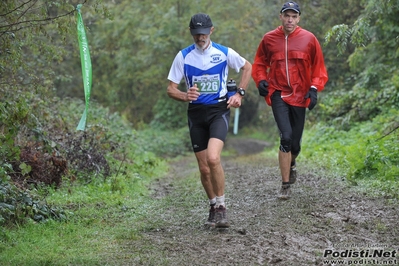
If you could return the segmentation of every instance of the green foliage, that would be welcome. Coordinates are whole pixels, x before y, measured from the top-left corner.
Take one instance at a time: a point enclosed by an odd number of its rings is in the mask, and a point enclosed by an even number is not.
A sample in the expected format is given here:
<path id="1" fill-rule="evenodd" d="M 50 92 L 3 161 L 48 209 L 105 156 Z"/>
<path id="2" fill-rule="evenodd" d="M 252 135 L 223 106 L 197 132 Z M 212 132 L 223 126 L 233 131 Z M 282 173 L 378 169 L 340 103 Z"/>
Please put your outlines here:
<path id="1" fill-rule="evenodd" d="M 355 50 L 348 58 L 350 69 L 353 76 L 354 84 L 350 90 L 348 86 L 344 90 L 349 91 L 343 106 L 341 101 L 329 100 L 336 110 L 349 110 L 347 116 L 350 116 L 352 121 L 366 121 L 374 118 L 379 114 L 386 112 L 390 109 L 399 106 L 398 96 L 399 90 L 397 79 L 399 73 L 397 68 L 399 28 L 396 23 L 399 12 L 399 3 L 387 0 L 381 1 L 370 0 L 364 2 L 364 9 L 362 13 L 352 25 L 348 24 L 335 25 L 326 35 L 327 43 L 333 40 L 338 43 L 338 50 L 342 53 L 349 43 L 356 46 Z"/>
<path id="2" fill-rule="evenodd" d="M 324 93 L 332 91 L 343 90 L 347 87 L 351 86 L 353 82 L 347 61 L 348 56 L 354 51 L 355 46 L 349 42 L 346 42 L 346 46 L 336 39 L 326 40 L 331 29 L 337 30 L 337 28 L 346 25 L 352 25 L 363 10 L 362 1 L 357 0 L 311 1 L 300 1 L 301 9 L 303 10 L 301 15 L 300 26 L 314 33 L 321 43 L 328 72 L 329 79 Z M 341 37 L 346 36 L 345 28 L 342 28 L 342 32 L 337 36 Z M 341 54 L 336 49 L 343 46 L 344 50 Z"/>
<path id="3" fill-rule="evenodd" d="M 148 124 L 155 119 L 155 124 L 168 124 L 173 128 L 177 121 L 185 121 L 185 112 L 177 112 L 170 124 L 164 118 L 172 118 L 166 113 L 158 113 L 159 109 L 171 108 L 170 112 L 175 111 L 176 106 L 165 101 L 168 72 L 173 59 L 179 50 L 192 43 L 192 38 L 188 30 L 188 23 L 191 16 L 197 12 L 209 12 L 213 19 L 216 29 L 212 38 L 215 42 L 219 42 L 232 47 L 245 57 L 251 62 L 259 41 L 264 32 L 263 26 L 274 20 L 263 14 L 251 12 L 250 5 L 254 10 L 261 8 L 267 10 L 271 6 L 259 1 L 236 1 L 227 6 L 223 3 L 206 0 L 193 2 L 169 0 L 154 4 L 153 2 L 121 1 L 117 4 L 110 1 L 105 1 L 104 5 L 108 5 L 112 13 L 113 20 L 102 20 L 95 17 L 90 9 L 82 9 L 82 15 L 86 25 L 90 25 L 87 34 L 92 55 L 93 71 L 93 83 L 92 98 L 111 109 L 120 113 L 133 123 L 134 127 L 138 129 L 142 123 Z M 57 94 L 61 96 L 71 96 L 82 95 L 81 80 L 72 78 L 76 76 L 76 68 L 79 62 L 77 57 L 69 56 L 64 61 L 68 67 L 61 66 L 57 72 L 61 78 L 56 81 Z M 242 110 L 248 109 L 250 115 L 259 101 L 259 96 L 242 108 Z M 247 10 L 237 18 L 233 15 L 237 10 Z M 198 6 L 206 7 L 212 5 L 212 10 L 198 10 Z M 237 73 L 231 73 L 231 78 L 237 79 Z M 252 116 L 248 115 L 244 122 L 252 120 Z M 249 95 L 257 92 L 249 90 Z M 278 10 L 278 5 L 272 5 Z M 277 18 L 278 11 L 273 18 Z M 246 42 L 241 41 L 246 38 Z"/>
<path id="4" fill-rule="evenodd" d="M 328 167 L 332 171 L 336 172 L 340 176 L 345 177 L 353 184 L 355 184 L 372 181 L 374 190 L 383 189 L 382 192 L 399 198 L 399 194 L 392 188 L 399 188 L 399 149 L 397 144 L 399 139 L 399 135 L 397 118 L 399 114 L 398 110 L 392 109 L 386 114 L 377 116 L 374 120 L 367 123 L 357 124 L 352 124 L 349 130 L 343 130 L 333 122 L 328 125 L 321 123 L 313 127 L 311 131 L 307 131 L 305 135 L 303 154 L 307 158 L 324 167 Z M 390 187 L 382 184 L 389 181 Z M 380 125 L 386 125 L 382 129 Z"/>
<path id="5" fill-rule="evenodd" d="M 154 117 L 150 124 L 154 128 L 161 130 L 181 128 L 187 126 L 187 111 L 188 103 L 179 102 L 167 97 L 165 89 L 164 96 L 159 98 L 153 109 Z"/>
<path id="6" fill-rule="evenodd" d="M 93 69 L 93 81 L 92 98 L 109 107 L 112 112 L 117 111 L 139 128 L 142 122 L 148 123 L 155 119 L 155 123 L 169 124 L 172 128 L 177 121 L 185 121 L 185 116 L 180 111 L 181 117 L 174 117 L 170 124 L 162 119 L 154 105 L 163 106 L 167 83 L 166 78 L 172 60 L 180 49 L 192 43 L 192 39 L 188 31 L 188 22 L 191 15 L 197 12 L 207 12 L 212 16 L 216 28 L 212 40 L 232 47 L 251 62 L 258 44 L 263 34 L 279 25 L 278 15 L 282 3 L 271 3 L 257 0 L 245 1 L 235 1 L 226 6 L 225 3 L 205 0 L 191 2 L 183 1 L 164 1 L 160 3 L 129 1 L 84 1 L 82 12 L 90 47 Z M 75 20 L 72 15 L 75 7 L 65 1 L 40 5 L 41 1 L 37 1 L 38 10 L 42 11 L 36 13 L 31 9 L 26 10 L 25 22 L 34 19 L 37 23 L 30 24 L 35 35 L 29 35 L 25 30 L 23 35 L 4 35 L 4 41 L 15 42 L 13 47 L 23 47 L 23 53 L 15 53 L 21 60 L 15 66 L 21 66 L 25 61 L 27 69 L 22 73 L 30 73 L 30 78 L 36 87 L 54 89 L 60 97 L 70 96 L 83 98 L 79 53 L 72 52 L 78 51 Z M 317 1 L 301 0 L 302 14 L 301 25 L 310 30 L 320 37 L 336 22 L 351 23 L 360 11 L 359 1 Z M 241 107 L 240 126 L 246 126 L 257 120 L 257 104 L 265 104 L 258 96 L 251 82 L 245 104 Z M 330 47 L 325 52 L 332 84 L 341 84 L 346 80 L 347 70 L 343 60 L 337 59 L 335 51 Z M 15 14 L 5 17 L 11 26 Z M 238 79 L 238 75 L 232 71 L 231 78 Z M 241 11 L 238 17 L 234 15 L 237 10 Z M 14 1 L 7 1 L 7 5 L 11 5 Z M 198 10 L 198 6 L 202 6 L 205 10 Z M 11 28 L 18 33 L 23 31 L 18 30 Z M 6 10 L 13 10 L 12 5 Z M 30 58 L 24 55 L 34 55 Z M 208 6 L 213 6 L 209 11 Z"/>
<path id="7" fill-rule="evenodd" d="M 148 149 L 147 139 L 145 139 L 145 135 L 132 129 L 131 124 L 124 119 L 117 113 L 111 113 L 108 108 L 103 107 L 94 102 L 90 105 L 87 129 L 83 132 L 72 132 L 79 120 L 81 113 L 75 110 L 84 110 L 84 102 L 65 98 L 63 101 L 55 100 L 52 105 L 54 109 L 56 105 L 57 110 L 52 109 L 52 116 L 48 123 L 53 125 L 57 121 L 56 117 L 64 117 L 60 126 L 70 135 L 76 137 L 68 139 L 70 141 L 59 141 L 59 147 L 66 155 L 74 174 L 82 178 L 86 182 L 90 182 L 96 177 L 101 177 L 104 179 L 109 176 L 114 175 L 133 176 L 151 172 L 156 167 L 159 162 L 152 150 Z M 152 137 L 152 141 L 157 141 L 158 136 L 155 133 Z"/>
<path id="8" fill-rule="evenodd" d="M 341 54 L 345 52 L 347 48 L 348 42 L 347 42 L 351 34 L 351 31 L 349 30 L 349 26 L 344 24 L 339 24 L 341 25 L 337 25 L 333 26 L 331 30 L 326 34 L 325 38 L 327 42 L 332 42 L 333 40 L 338 43 L 337 47 L 339 52 L 341 53 Z"/>
<path id="9" fill-rule="evenodd" d="M 22 224 L 27 222 L 30 219 L 37 222 L 42 222 L 51 219 L 62 221 L 67 219 L 67 213 L 60 208 L 50 206 L 44 202 L 39 200 L 37 195 L 33 196 L 29 193 L 20 190 L 11 183 L 0 180 L 0 225 Z"/>
<path id="10" fill-rule="evenodd" d="M 173 42 L 169 41 L 175 33 L 179 31 L 179 18 L 176 13 L 175 4 L 165 10 L 159 5 L 154 5 L 150 2 L 139 2 L 126 1 L 116 6 L 112 5 L 115 16 L 113 21 L 99 21 L 95 25 L 95 30 L 88 34 L 89 42 L 92 46 L 93 79 L 97 86 L 93 90 L 93 97 L 110 108 L 121 113 L 135 124 L 143 121 L 150 122 L 152 109 L 159 95 L 166 93 L 165 76 L 171 60 L 169 59 L 176 50 Z M 163 4 L 163 6 L 170 5 L 169 0 Z M 144 16 L 144 14 L 152 14 L 152 16 Z M 183 40 L 176 39 L 177 43 Z"/>
<path id="11" fill-rule="evenodd" d="M 150 178 L 139 177 L 128 179 L 119 177 L 120 189 L 116 188 L 111 178 L 105 182 L 91 183 L 85 186 L 64 187 L 57 190 L 50 190 L 46 199 L 49 204 L 63 207 L 74 214 L 68 215 L 68 221 L 62 223 L 52 220 L 42 223 L 29 222 L 13 230 L 1 226 L 0 237 L 0 265 L 115 265 L 116 259 L 110 259 L 110 254 L 120 254 L 120 241 L 127 240 L 134 240 L 139 238 L 138 231 L 154 222 L 148 220 L 148 211 L 158 211 L 165 206 L 160 206 L 160 201 L 149 196 L 148 188 L 150 181 L 164 174 L 166 170 L 165 165 L 159 165 L 157 170 L 152 173 Z"/>
<path id="12" fill-rule="evenodd" d="M 190 138 L 187 126 L 173 130 L 164 130 L 149 128 L 138 131 L 138 135 L 140 139 L 140 143 L 138 143 L 141 147 L 145 147 L 145 151 L 150 151 L 160 157 L 167 158 L 185 154 L 192 151 Z"/>
<path id="13" fill-rule="evenodd" d="M 146 140 L 159 144 L 158 138 L 164 138 L 154 133 L 151 139 L 145 139 L 140 136 L 117 114 L 92 102 L 89 113 L 88 123 L 85 133 L 75 130 L 85 103 L 79 100 L 50 98 L 46 102 L 36 99 L 30 104 L 29 116 L 23 115 L 21 123 L 13 125 L 12 121 L 18 121 L 17 116 L 13 116 L 15 120 L 3 120 L 16 128 L 12 135 L 8 134 L 13 127 L 4 127 L 4 134 L 8 139 L 3 138 L 1 147 L 12 147 L 13 149 L 3 149 L 5 156 L 12 151 L 22 149 L 22 153 L 16 153 L 4 158 L 1 165 L 2 178 L 10 180 L 9 176 L 18 177 L 14 181 L 25 187 L 27 182 L 38 183 L 41 177 L 45 179 L 54 177 L 54 173 L 46 169 L 47 161 L 43 161 L 43 165 L 39 163 L 47 156 L 56 152 L 57 156 L 50 157 L 53 165 L 60 163 L 69 170 L 64 177 L 64 184 L 56 184 L 60 186 L 72 187 L 76 184 L 93 183 L 98 184 L 106 181 L 106 177 L 112 175 L 110 191 L 117 192 L 124 191 L 124 179 L 146 178 L 154 173 L 154 169 L 158 168 L 161 162 L 147 147 Z M 22 209 L 23 216 L 16 216 L 8 210 L 3 212 L 4 223 L 22 222 L 22 217 L 31 214 L 26 209 L 40 210 L 40 208 L 28 205 L 24 206 L 16 206 L 26 204 L 23 200 L 20 204 L 8 193 L 4 196 L 5 202 L 16 210 Z M 26 151 L 25 147 L 32 147 L 35 156 L 25 157 Z M 162 141 L 164 150 L 177 150 L 175 146 L 169 149 L 166 145 L 173 145 Z M 52 218 L 49 216 L 43 216 L 47 212 L 40 212 L 42 216 L 38 216 L 35 220 Z M 44 210 L 51 210 L 49 206 L 43 205 Z M 19 193 L 30 195 L 29 191 Z M 44 176 L 47 171 L 50 177 Z M 2 112 L 2 115 L 10 113 Z M 37 143 L 33 146 L 29 143 Z M 18 167 L 18 171 L 14 166 Z"/>
<path id="14" fill-rule="evenodd" d="M 371 191 L 391 197 L 399 197 L 398 189 L 399 185 L 398 142 L 398 118 L 399 95 L 397 59 L 399 27 L 397 27 L 396 18 L 399 11 L 399 5 L 393 1 L 364 1 L 365 9 L 353 24 L 342 24 L 333 27 L 326 36 L 327 42 L 336 41 L 340 53 L 347 52 L 348 43 L 357 47 L 348 58 L 351 74 L 350 78 L 354 85 L 340 88 L 328 94 L 319 105 L 321 112 L 322 121 L 329 121 L 318 126 L 319 133 L 313 132 L 310 140 L 313 152 L 311 158 L 317 160 L 335 170 L 345 177 L 353 184 L 360 184 Z M 326 128 L 332 129 L 326 133 Z M 351 81 L 345 84 L 350 85 Z M 322 138 L 319 134 L 323 134 Z"/>
<path id="15" fill-rule="evenodd" d="M 372 176 L 381 176 L 384 180 L 399 181 L 399 160 L 397 159 L 399 154 L 399 149 L 397 145 L 397 141 L 396 136 L 385 139 L 387 140 L 379 141 L 373 144 L 368 144 L 366 152 L 366 157 L 364 161 L 364 167 L 359 169 L 359 171 L 354 174 L 354 177 L 362 177 L 363 175 Z"/>
<path id="16" fill-rule="evenodd" d="M 12 169 L 10 162 L 13 162 L 19 159 L 20 149 L 14 145 L 14 140 L 16 137 L 20 128 L 26 120 L 29 112 L 27 109 L 28 107 L 23 96 L 18 99 L 13 99 L 9 102 L 4 102 L 0 103 L 0 143 L 2 144 L 0 147 L 0 179 Z"/>
<path id="17" fill-rule="evenodd" d="M 65 41 L 71 32 L 70 17 L 76 10 L 66 1 L 51 2 L 47 1 L 3 1 L 0 7 L 0 16 L 2 23 L 0 27 L 0 85 L 0 97 L 2 101 L 0 105 L 0 173 L 1 177 L 16 173 L 13 164 L 23 166 L 21 173 L 25 176 L 30 168 L 18 163 L 20 159 L 20 148 L 33 140 L 43 142 L 45 151 L 49 151 L 53 148 L 51 143 L 46 142 L 46 132 L 43 131 L 38 118 L 47 116 L 46 112 L 40 109 L 44 99 L 50 97 L 53 87 L 54 65 L 60 64 L 66 52 Z M 92 1 L 97 8 L 102 8 L 98 1 Z M 32 138 L 24 139 L 27 135 Z"/>

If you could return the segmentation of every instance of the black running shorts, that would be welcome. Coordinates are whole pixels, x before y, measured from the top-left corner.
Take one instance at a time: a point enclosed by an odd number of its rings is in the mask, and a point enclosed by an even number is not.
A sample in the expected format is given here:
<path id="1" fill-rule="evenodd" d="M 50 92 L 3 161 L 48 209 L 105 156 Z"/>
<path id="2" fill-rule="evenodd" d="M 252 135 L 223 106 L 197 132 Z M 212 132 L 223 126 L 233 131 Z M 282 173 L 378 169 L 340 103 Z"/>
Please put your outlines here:
<path id="1" fill-rule="evenodd" d="M 224 142 L 226 138 L 228 132 L 230 116 L 230 109 L 228 109 L 226 101 L 215 104 L 208 105 L 196 104 L 189 104 L 188 111 L 188 123 L 191 140 L 192 145 L 194 152 L 198 152 L 207 149 L 208 143 L 210 138 L 216 138 L 221 140 Z"/>
<path id="2" fill-rule="evenodd" d="M 305 122 L 306 108 L 302 107 L 298 107 L 292 106 L 284 102 L 281 96 L 281 92 L 276 90 L 271 97 L 272 105 L 272 109 L 276 123 L 280 132 L 280 150 L 284 152 L 290 152 L 295 155 L 299 155 L 301 148 L 301 141 Z"/>

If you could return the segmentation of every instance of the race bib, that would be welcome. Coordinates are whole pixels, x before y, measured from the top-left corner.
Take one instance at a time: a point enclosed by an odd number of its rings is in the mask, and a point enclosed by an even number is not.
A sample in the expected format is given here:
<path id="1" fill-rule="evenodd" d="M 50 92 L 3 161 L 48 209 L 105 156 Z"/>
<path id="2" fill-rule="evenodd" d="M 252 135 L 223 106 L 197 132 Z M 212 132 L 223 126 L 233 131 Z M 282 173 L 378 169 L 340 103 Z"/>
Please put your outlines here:
<path id="1" fill-rule="evenodd" d="M 195 85 L 196 84 L 198 89 L 201 94 L 214 94 L 218 92 L 220 87 L 220 83 L 219 74 L 214 74 L 216 75 L 193 76 L 193 85 Z"/>

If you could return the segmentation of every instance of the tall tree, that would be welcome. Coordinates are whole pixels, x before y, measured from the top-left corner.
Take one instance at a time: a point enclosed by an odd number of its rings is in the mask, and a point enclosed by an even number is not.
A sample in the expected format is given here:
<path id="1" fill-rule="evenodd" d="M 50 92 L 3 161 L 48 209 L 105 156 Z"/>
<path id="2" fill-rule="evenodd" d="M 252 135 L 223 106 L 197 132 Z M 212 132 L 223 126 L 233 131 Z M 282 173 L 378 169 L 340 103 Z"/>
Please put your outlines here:
<path id="1" fill-rule="evenodd" d="M 374 0 L 362 1 L 365 8 L 353 24 L 340 24 L 333 27 L 326 36 L 328 41 L 337 41 L 339 52 L 344 53 L 349 43 L 357 47 L 349 57 L 349 62 L 351 73 L 355 78 L 355 83 L 345 96 L 345 100 L 337 102 L 336 109 L 344 110 L 356 121 L 368 120 L 383 112 L 393 108 L 398 108 L 399 104 L 399 70 L 397 64 L 399 53 L 399 27 L 397 22 L 397 18 L 399 14 L 399 1 L 385 0 L 378 1 Z"/>

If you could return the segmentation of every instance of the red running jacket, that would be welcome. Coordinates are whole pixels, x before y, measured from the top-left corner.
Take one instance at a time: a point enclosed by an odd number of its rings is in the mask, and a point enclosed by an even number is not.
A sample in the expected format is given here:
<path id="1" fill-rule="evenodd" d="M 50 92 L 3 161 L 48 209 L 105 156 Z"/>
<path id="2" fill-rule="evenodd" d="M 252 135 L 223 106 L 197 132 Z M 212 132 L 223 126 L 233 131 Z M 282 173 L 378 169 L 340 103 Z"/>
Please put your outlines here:
<path id="1" fill-rule="evenodd" d="M 262 39 L 258 47 L 252 67 L 252 77 L 258 87 L 260 80 L 266 80 L 269 84 L 269 92 L 265 99 L 268 105 L 271 105 L 270 97 L 275 90 L 280 90 L 283 100 L 287 103 L 293 106 L 304 107 L 308 107 L 311 99 L 304 99 L 311 86 L 316 87 L 319 92 L 323 90 L 328 78 L 327 71 L 324 63 L 324 59 L 320 45 L 316 37 L 310 32 L 298 26 L 291 34 L 286 37 L 281 25 L 279 27 L 265 34 Z"/>

